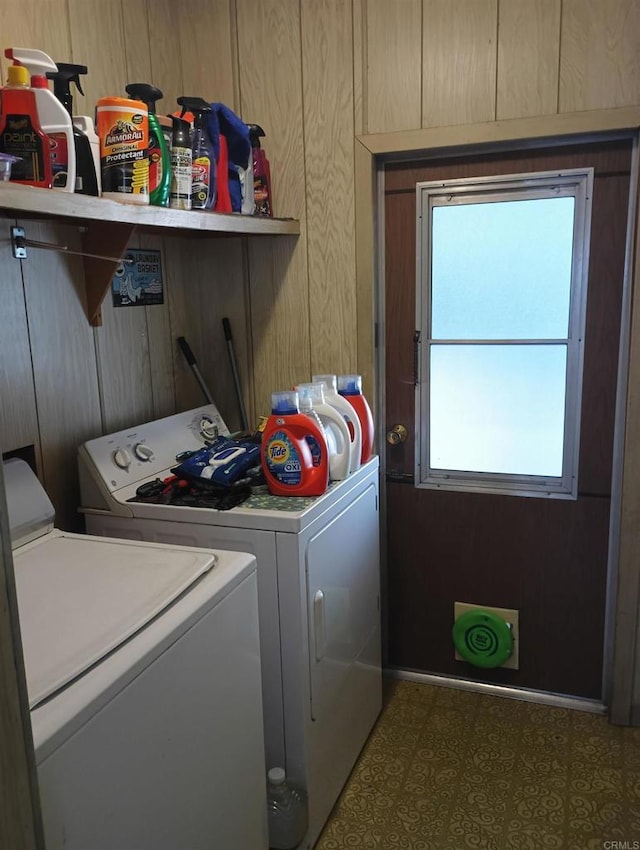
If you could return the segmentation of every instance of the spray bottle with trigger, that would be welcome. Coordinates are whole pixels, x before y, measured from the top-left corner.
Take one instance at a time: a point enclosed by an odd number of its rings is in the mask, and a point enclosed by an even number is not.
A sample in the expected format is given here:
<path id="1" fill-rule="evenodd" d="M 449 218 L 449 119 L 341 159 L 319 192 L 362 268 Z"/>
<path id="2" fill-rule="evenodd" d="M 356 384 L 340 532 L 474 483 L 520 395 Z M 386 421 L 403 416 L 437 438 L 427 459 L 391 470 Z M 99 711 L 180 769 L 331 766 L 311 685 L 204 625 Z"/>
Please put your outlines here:
<path id="1" fill-rule="evenodd" d="M 216 185 L 217 173 L 215 149 L 207 128 L 207 114 L 213 112 L 211 107 L 203 98 L 182 96 L 177 99 L 177 103 L 182 107 L 181 118 L 188 112 L 194 115 L 192 142 L 192 209 L 213 209 L 216 198 Z"/>
<path id="2" fill-rule="evenodd" d="M 57 72 L 57 67 L 51 58 L 40 50 L 25 48 L 7 48 L 4 55 L 16 64 L 26 67 L 31 77 L 31 89 L 35 96 L 39 122 L 43 131 L 50 138 L 50 152 L 53 177 L 53 188 L 72 193 L 75 188 L 76 160 L 71 117 L 65 108 L 49 89 L 46 77 L 47 72 Z"/>
<path id="3" fill-rule="evenodd" d="M 169 152 L 164 135 L 156 114 L 156 101 L 163 98 L 163 93 L 160 89 L 146 83 L 135 83 L 126 85 L 126 92 L 131 98 L 144 102 L 148 108 L 149 136 L 149 203 L 158 206 L 168 206 L 171 177 L 171 168 Z"/>
<path id="4" fill-rule="evenodd" d="M 264 131 L 258 124 L 248 124 L 251 144 L 253 165 L 254 203 L 254 215 L 273 216 L 271 193 L 271 184 L 270 165 L 265 153 L 261 147 L 260 138 L 266 136 Z"/>
<path id="5" fill-rule="evenodd" d="M 99 189 L 94 156 L 92 152 L 89 138 L 73 123 L 73 134 L 76 158 L 76 178 L 75 189 L 76 193 L 94 196 L 99 196 Z M 71 83 L 75 84 L 80 94 L 84 95 L 80 81 L 80 75 L 87 75 L 87 67 L 83 65 L 64 63 L 57 63 L 57 72 L 47 71 L 47 78 L 53 80 L 54 94 L 66 109 L 73 121 L 73 98 L 71 92 Z"/>

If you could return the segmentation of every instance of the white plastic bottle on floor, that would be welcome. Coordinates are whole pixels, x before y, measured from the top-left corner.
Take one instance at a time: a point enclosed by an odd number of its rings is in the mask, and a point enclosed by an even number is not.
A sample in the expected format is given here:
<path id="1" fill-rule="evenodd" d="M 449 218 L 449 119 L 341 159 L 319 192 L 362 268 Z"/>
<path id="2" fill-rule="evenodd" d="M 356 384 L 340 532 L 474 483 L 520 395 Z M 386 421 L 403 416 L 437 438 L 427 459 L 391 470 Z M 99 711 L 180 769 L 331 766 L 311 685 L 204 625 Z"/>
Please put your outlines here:
<path id="1" fill-rule="evenodd" d="M 296 385 L 302 405 L 303 399 L 308 400 L 313 410 L 318 417 L 326 435 L 329 452 L 329 478 L 333 481 L 343 480 L 349 476 L 351 459 L 350 452 L 351 440 L 348 426 L 343 414 L 326 402 L 323 382 L 313 382 Z"/>
<path id="2" fill-rule="evenodd" d="M 350 456 L 349 473 L 355 472 L 360 466 L 362 439 L 362 430 L 360 421 L 352 405 L 337 392 L 337 377 L 334 373 L 324 375 L 313 375 L 311 381 L 323 383 L 325 402 L 338 411 L 346 421 L 350 435 Z"/>
<path id="3" fill-rule="evenodd" d="M 308 824 L 308 814 L 306 794 L 300 789 L 287 781 L 284 769 L 275 766 L 268 771 L 267 780 L 267 788 L 269 843 L 270 850 L 292 850 L 300 844 L 307 830 Z"/>

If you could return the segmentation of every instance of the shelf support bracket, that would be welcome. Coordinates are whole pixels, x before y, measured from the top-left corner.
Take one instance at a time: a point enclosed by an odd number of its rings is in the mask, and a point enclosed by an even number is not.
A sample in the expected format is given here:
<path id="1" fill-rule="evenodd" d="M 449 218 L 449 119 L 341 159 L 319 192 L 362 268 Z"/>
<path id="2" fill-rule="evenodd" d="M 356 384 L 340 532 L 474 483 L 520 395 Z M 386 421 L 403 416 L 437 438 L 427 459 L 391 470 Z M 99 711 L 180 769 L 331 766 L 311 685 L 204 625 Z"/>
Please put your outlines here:
<path id="1" fill-rule="evenodd" d="M 87 227 L 82 236 L 83 259 L 88 318 L 90 325 L 97 327 L 102 325 L 101 305 L 111 285 L 112 278 L 123 258 L 130 240 L 136 228 L 135 224 L 104 221 L 100 222 L 87 222 Z M 105 252 L 113 256 L 105 257 Z"/>

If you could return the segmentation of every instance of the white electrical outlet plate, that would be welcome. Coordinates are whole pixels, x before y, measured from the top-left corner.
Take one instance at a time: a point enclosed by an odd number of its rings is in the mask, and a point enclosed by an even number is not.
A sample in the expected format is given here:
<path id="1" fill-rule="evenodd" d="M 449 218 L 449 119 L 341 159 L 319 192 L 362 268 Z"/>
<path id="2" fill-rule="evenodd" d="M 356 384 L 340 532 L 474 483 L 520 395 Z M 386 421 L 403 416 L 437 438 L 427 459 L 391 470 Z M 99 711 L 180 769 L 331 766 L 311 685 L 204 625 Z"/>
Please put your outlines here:
<path id="1" fill-rule="evenodd" d="M 501 667 L 511 669 L 519 669 L 519 611 L 514 609 L 507 609 L 470 603 L 458 602 L 454 602 L 454 621 L 458 619 L 461 615 L 471 610 L 484 610 L 495 614 L 499 616 L 511 625 L 514 642 L 513 652 L 509 658 Z M 455 653 L 455 659 L 459 661 L 465 661 L 456 650 Z"/>

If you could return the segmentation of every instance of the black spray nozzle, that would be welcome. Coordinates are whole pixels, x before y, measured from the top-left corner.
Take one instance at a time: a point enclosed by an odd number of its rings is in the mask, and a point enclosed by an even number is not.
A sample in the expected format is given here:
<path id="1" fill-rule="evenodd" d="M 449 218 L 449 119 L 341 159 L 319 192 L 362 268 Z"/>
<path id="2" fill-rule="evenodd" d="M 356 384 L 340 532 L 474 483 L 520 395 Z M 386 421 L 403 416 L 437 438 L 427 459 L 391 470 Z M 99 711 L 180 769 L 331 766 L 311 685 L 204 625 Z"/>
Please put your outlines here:
<path id="1" fill-rule="evenodd" d="M 250 143 L 252 148 L 261 148 L 260 137 L 265 137 L 265 132 L 260 125 L 254 124 L 246 124 L 249 129 Z"/>
<path id="2" fill-rule="evenodd" d="M 156 110 L 155 102 L 163 98 L 163 92 L 158 88 L 150 84 L 142 83 L 132 83 L 125 86 L 125 89 L 128 95 L 134 99 L 144 102 L 148 108 L 149 114 L 155 114 Z"/>
<path id="3" fill-rule="evenodd" d="M 174 115 L 170 115 L 173 125 L 172 141 L 173 145 L 186 147 L 189 145 L 189 141 L 191 128 L 190 122 L 184 119 Z"/>
<path id="4" fill-rule="evenodd" d="M 177 98 L 177 103 L 182 107 L 181 118 L 187 112 L 191 112 L 196 117 L 201 114 L 213 111 L 209 103 L 200 97 L 194 97 L 182 96 Z"/>
<path id="5" fill-rule="evenodd" d="M 70 87 L 71 83 L 75 84 L 80 94 L 84 95 L 80 81 L 80 76 L 87 74 L 88 70 L 87 66 L 62 62 L 56 63 L 58 70 L 55 72 L 47 72 L 46 77 L 54 81 L 54 94 L 63 104 L 67 109 L 71 115 L 72 111 L 73 100 Z"/>

